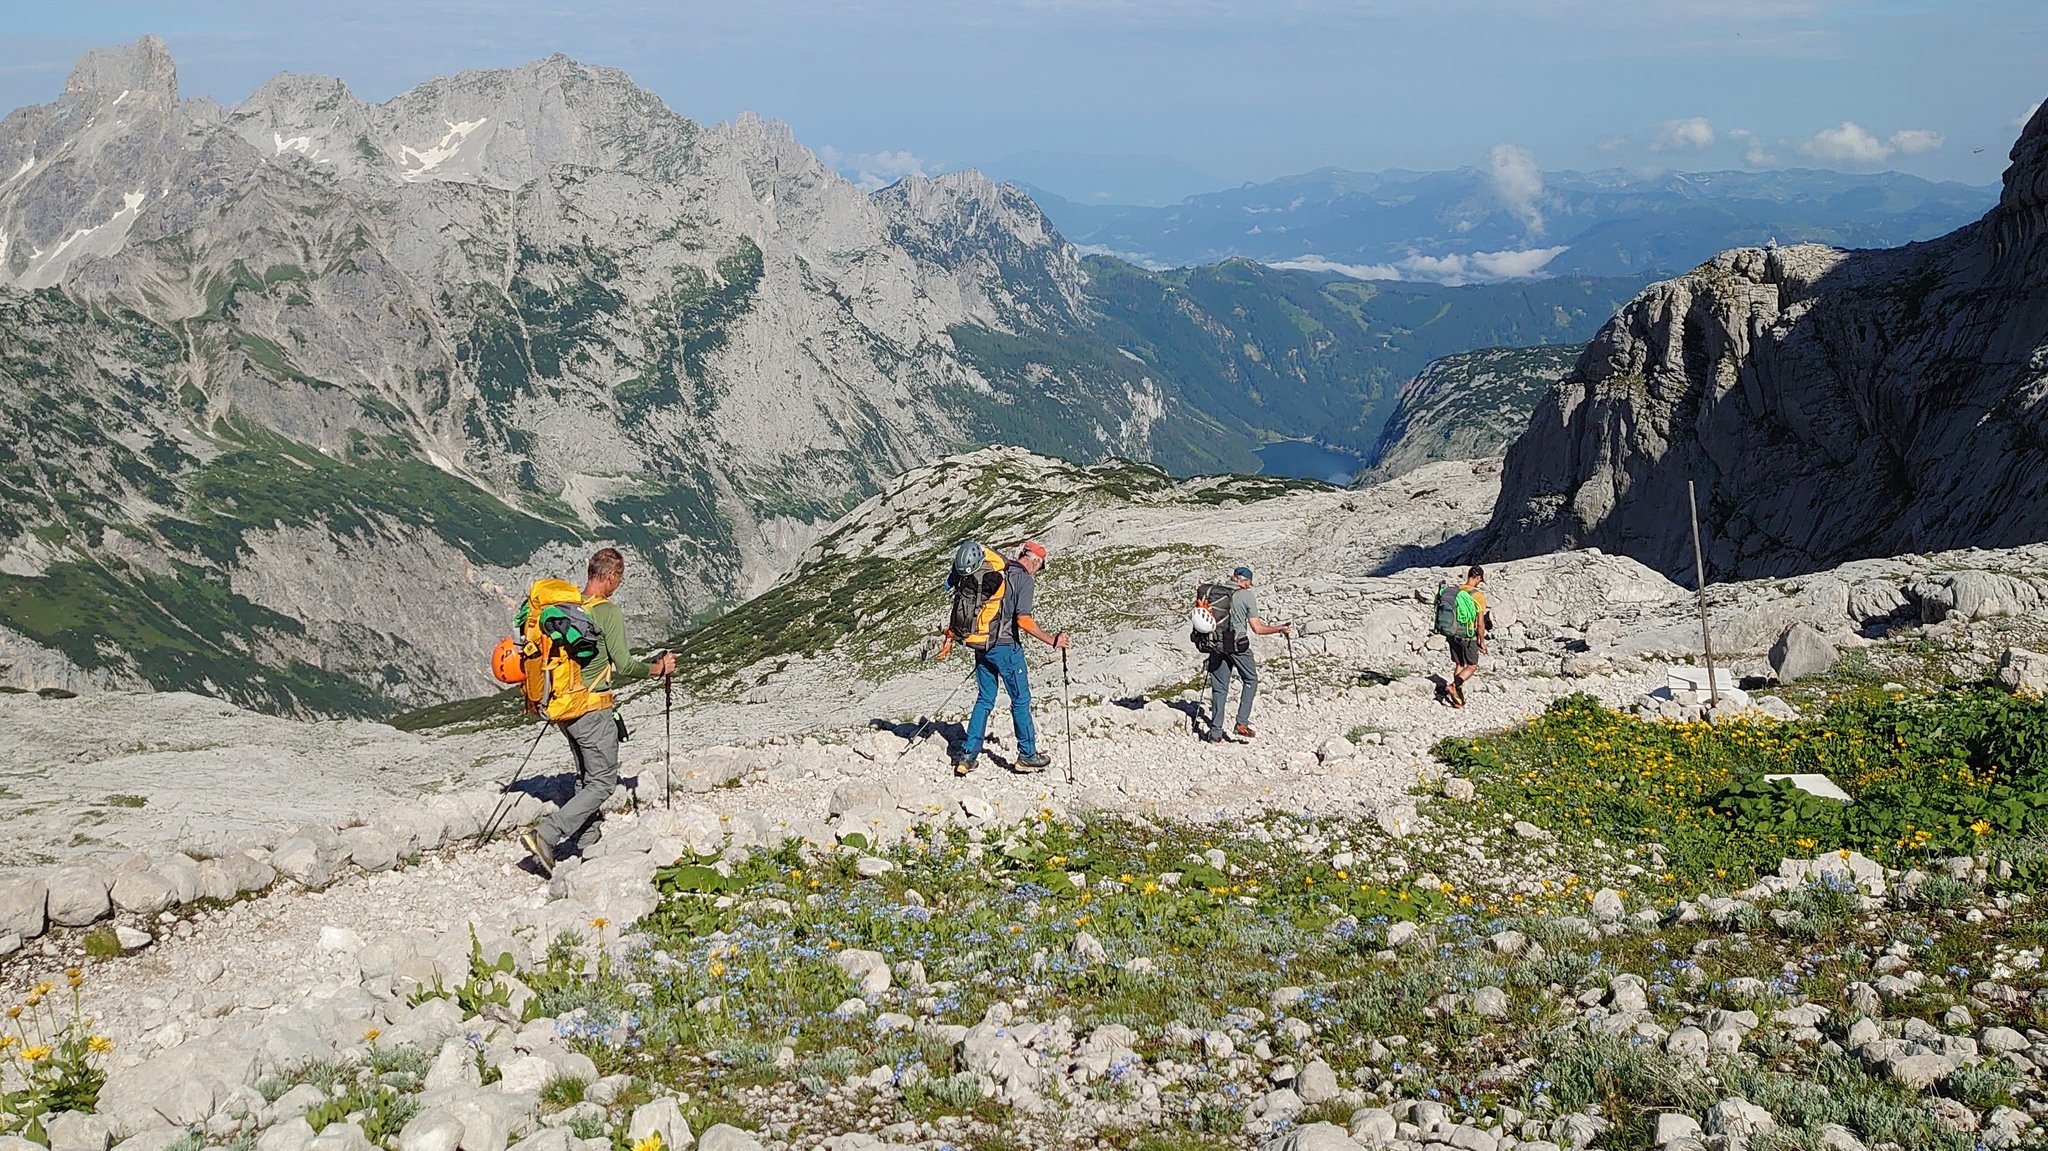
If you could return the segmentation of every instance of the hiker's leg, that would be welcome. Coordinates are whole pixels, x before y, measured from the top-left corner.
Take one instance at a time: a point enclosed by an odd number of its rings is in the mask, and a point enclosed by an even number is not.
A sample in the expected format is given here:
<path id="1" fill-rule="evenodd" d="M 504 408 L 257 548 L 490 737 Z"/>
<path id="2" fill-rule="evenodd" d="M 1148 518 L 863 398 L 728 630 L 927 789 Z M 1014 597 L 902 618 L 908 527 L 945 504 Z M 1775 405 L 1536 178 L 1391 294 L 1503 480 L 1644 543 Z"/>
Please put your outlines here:
<path id="1" fill-rule="evenodd" d="M 572 841 L 592 819 L 619 784 L 619 752 L 616 728 L 610 708 L 587 714 L 563 727 L 577 749 L 583 777 L 575 794 L 541 825 L 541 837 L 553 847 Z"/>
<path id="2" fill-rule="evenodd" d="M 1228 695 L 1232 665 L 1231 661 L 1221 654 L 1210 654 L 1207 667 L 1211 689 L 1210 732 L 1219 737 L 1224 733 L 1224 718 Z"/>
<path id="3" fill-rule="evenodd" d="M 1241 694 L 1238 706 L 1236 721 L 1239 725 L 1248 726 L 1255 698 L 1258 692 L 1259 678 L 1253 654 L 1249 651 L 1232 656 L 1236 672 L 1242 683 Z"/>
<path id="4" fill-rule="evenodd" d="M 1019 758 L 1030 758 L 1037 754 L 1034 719 L 1031 710 L 1031 699 L 1027 665 L 1021 644 L 1012 644 L 992 650 L 992 657 L 998 652 L 1003 653 L 997 658 L 1003 685 L 1011 700 L 1011 712 L 1018 745 Z"/>
<path id="5" fill-rule="evenodd" d="M 573 724 L 558 724 L 557 727 L 565 737 L 571 751 L 576 789 L 580 789 L 586 777 L 586 751 L 572 730 Z M 536 830 L 550 846 L 560 843 L 565 837 L 560 818 L 561 806 L 550 813 L 536 826 Z"/>
<path id="6" fill-rule="evenodd" d="M 962 748 L 963 756 L 969 758 L 979 755 L 984 743 L 987 724 L 994 706 L 998 680 L 997 670 L 987 654 L 975 651 L 975 674 L 978 694 L 970 718 Z"/>

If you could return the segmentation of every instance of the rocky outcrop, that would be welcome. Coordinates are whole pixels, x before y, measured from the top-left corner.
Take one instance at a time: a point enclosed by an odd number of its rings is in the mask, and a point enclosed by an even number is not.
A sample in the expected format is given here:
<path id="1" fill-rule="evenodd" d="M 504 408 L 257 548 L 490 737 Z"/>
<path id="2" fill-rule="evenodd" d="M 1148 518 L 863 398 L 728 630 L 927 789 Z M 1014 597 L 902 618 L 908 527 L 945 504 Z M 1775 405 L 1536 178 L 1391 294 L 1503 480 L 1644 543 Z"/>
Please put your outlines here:
<path id="1" fill-rule="evenodd" d="M 1353 481 L 1361 487 L 1383 482 L 1430 462 L 1498 456 L 1527 425 L 1531 411 L 1570 369 L 1580 352 L 1577 346 L 1541 346 L 1525 348 L 1495 348 L 1457 354 L 1434 361 L 1406 383 L 1368 460 L 1368 468 Z"/>
<path id="2" fill-rule="evenodd" d="M 1507 457 L 1502 493 L 1486 537 L 1488 553 L 1526 555 L 1584 545 L 1627 554 L 1669 574 L 1691 566 L 1685 486 L 1697 482 L 1710 576 L 1725 579 L 1809 571 L 1851 558 L 1972 546 L 2008 546 L 2048 538 L 2048 188 L 2048 112 L 2039 112 L 2014 146 L 2000 204 L 1979 222 L 1937 240 L 1892 250 L 1846 252 L 1815 246 L 1730 251 L 1682 278 L 1652 286 L 1615 317 L 1536 412 Z"/>

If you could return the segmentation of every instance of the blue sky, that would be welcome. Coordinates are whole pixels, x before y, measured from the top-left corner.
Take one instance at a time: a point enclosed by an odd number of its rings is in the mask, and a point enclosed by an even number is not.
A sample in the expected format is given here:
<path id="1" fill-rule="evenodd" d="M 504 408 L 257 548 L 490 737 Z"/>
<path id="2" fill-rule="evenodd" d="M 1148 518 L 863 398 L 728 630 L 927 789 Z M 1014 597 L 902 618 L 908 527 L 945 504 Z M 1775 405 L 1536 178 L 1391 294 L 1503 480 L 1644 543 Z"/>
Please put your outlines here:
<path id="1" fill-rule="evenodd" d="M 1997 180 L 2020 118 L 2048 92 L 2048 5 L 2038 0 L 998 0 L 953 3 L 888 0 L 589 0 L 574 5 L 520 0 L 362 0 L 338 4 L 250 0 L 81 2 L 16 7 L 0 30 L 0 108 L 52 99 L 83 49 L 156 31 L 170 43 L 185 91 L 235 104 L 278 70 L 340 75 L 363 98 L 381 101 L 424 79 L 465 68 L 514 65 L 556 52 L 624 69 L 682 113 L 709 122 L 749 109 L 791 122 L 799 138 L 851 173 L 874 180 L 977 163 L 1076 198 L 1157 198 L 1322 167 L 1431 169 L 1481 164 L 1496 144 L 1527 149 L 1543 168 L 1809 166 L 1899 170 L 1984 184 Z"/>

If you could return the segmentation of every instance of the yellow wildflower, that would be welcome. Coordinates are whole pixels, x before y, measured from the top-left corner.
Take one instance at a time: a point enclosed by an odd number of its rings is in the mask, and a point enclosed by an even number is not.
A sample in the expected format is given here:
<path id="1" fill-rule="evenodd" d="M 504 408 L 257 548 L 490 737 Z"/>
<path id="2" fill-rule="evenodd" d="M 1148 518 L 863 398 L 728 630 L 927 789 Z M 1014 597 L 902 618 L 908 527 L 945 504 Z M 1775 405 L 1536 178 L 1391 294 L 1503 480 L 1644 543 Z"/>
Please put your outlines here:
<path id="1" fill-rule="evenodd" d="M 95 1053 L 105 1053 L 111 1051 L 114 1045 L 112 1041 L 105 1036 L 95 1035 L 90 1038 L 88 1042 L 89 1050 Z"/>
<path id="2" fill-rule="evenodd" d="M 381 1029 L 375 1028 L 370 1028 L 365 1030 L 364 1035 L 365 1042 L 373 1043 L 381 1035 Z"/>
<path id="3" fill-rule="evenodd" d="M 1978 836 L 1988 835 L 1993 830 L 1992 826 L 1986 821 L 1981 818 L 1970 825 L 1970 830 Z"/>
<path id="4" fill-rule="evenodd" d="M 591 927 L 601 930 L 608 926 L 609 920 L 605 917 L 597 917 L 588 921 Z"/>
<path id="5" fill-rule="evenodd" d="M 659 1131 L 652 1131 L 644 1138 L 633 1144 L 631 1151 L 663 1151 L 663 1139 Z"/>
<path id="6" fill-rule="evenodd" d="M 73 988 L 77 988 L 83 983 L 83 977 L 82 970 L 76 967 L 72 967 L 65 970 L 66 978 L 69 986 Z"/>
<path id="7" fill-rule="evenodd" d="M 721 962 L 717 961 L 713 961 L 708 965 L 706 970 L 708 975 L 715 978 L 723 975 L 727 970 L 725 965 Z"/>
<path id="8" fill-rule="evenodd" d="M 30 1063 L 38 1062 L 48 1057 L 52 1052 L 52 1048 L 46 1044 L 31 1045 L 24 1048 L 21 1054 L 22 1059 Z"/>

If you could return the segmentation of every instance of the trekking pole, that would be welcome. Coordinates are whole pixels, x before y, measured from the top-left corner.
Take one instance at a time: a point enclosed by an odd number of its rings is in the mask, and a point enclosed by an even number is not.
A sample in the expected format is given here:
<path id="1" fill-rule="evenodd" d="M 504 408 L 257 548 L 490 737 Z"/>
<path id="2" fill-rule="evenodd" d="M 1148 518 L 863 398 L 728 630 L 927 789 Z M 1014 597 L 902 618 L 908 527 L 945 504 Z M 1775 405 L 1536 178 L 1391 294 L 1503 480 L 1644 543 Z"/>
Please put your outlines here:
<path id="1" fill-rule="evenodd" d="M 491 817 L 484 826 L 479 838 L 481 842 L 489 842 L 503 819 L 511 810 L 516 801 L 507 802 L 502 796 L 510 794 L 512 789 L 524 775 L 542 739 L 552 725 L 544 721 L 541 725 L 539 731 L 519 767 L 501 788 L 501 799 L 495 804 Z"/>
<path id="2" fill-rule="evenodd" d="M 1071 716 L 1071 699 L 1067 649 L 1061 648 L 1060 652 L 1062 669 L 1063 705 L 1065 721 L 1067 760 L 1067 782 L 1071 785 L 1075 780 Z"/>
<path id="3" fill-rule="evenodd" d="M 935 712 L 922 720 L 908 741 L 913 746 L 919 743 L 936 729 L 938 720 L 947 711 L 963 687 L 973 680 L 974 666 L 970 664 L 967 678 L 958 682 Z"/>
<path id="4" fill-rule="evenodd" d="M 672 674 L 663 676 L 664 692 L 664 808 L 672 811 L 672 789 L 671 782 L 672 760 Z"/>
<path id="5" fill-rule="evenodd" d="M 1298 711 L 1302 707 L 1298 666 L 1295 657 L 1292 641 L 1292 630 L 1285 635 L 1295 702 Z"/>

